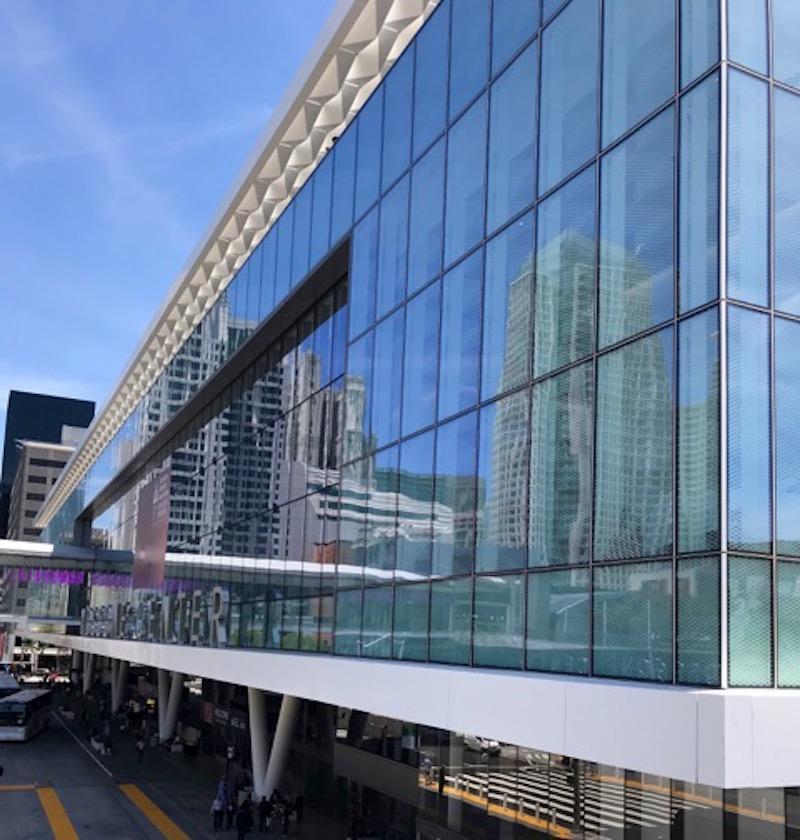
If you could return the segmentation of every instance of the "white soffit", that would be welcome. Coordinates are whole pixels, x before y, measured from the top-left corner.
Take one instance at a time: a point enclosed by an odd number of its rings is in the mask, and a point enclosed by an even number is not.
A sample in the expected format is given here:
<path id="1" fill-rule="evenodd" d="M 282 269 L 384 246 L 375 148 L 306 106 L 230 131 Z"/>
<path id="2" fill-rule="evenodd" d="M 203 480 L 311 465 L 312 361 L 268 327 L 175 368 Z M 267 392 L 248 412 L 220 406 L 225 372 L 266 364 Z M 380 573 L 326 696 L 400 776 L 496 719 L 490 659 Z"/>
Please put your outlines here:
<path id="1" fill-rule="evenodd" d="M 190 334 L 322 159 L 335 137 L 339 137 L 440 0 L 340 0 L 267 126 L 248 163 L 207 234 L 178 277 L 106 405 L 94 421 L 82 445 L 74 453 L 37 517 L 36 526 L 45 528 Z"/>

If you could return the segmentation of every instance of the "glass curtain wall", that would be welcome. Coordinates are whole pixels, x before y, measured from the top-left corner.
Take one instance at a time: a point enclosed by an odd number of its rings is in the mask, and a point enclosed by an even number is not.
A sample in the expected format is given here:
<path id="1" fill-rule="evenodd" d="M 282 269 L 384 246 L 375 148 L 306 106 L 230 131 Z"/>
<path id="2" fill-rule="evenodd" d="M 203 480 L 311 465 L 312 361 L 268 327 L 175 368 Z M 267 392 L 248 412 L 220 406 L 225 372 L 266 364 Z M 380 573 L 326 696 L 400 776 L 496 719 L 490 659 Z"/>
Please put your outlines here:
<path id="1" fill-rule="evenodd" d="M 266 646 L 702 685 L 797 683 L 787 651 L 795 630 L 794 563 L 800 559 L 796 529 L 794 331 L 798 314 L 792 220 L 796 204 L 797 81 L 791 57 L 798 28 L 790 3 L 763 4 L 728 1 L 726 42 L 731 65 L 720 67 L 720 11 L 715 0 L 532 3 L 444 0 L 216 305 L 198 347 L 201 382 L 343 237 L 350 236 L 349 292 L 342 286 L 293 326 L 222 412 L 182 448 L 203 453 L 190 477 L 174 455 L 171 468 L 193 487 L 223 486 L 244 513 L 230 517 L 218 497 L 201 508 L 218 535 L 196 538 L 200 552 L 248 544 L 256 577 L 231 560 L 238 623 L 228 639 L 264 639 Z M 163 375 L 139 416 L 157 428 L 172 379 Z M 254 446 L 264 464 L 237 478 L 229 449 Z M 721 674 L 718 615 L 728 613 L 728 673 Z M 726 139 L 726 216 L 720 225 L 721 132 Z M 720 510 L 722 474 L 727 475 L 727 511 Z M 729 552 L 727 580 L 721 580 L 721 552 Z M 764 642 L 763 628 L 775 624 L 777 636 Z"/>

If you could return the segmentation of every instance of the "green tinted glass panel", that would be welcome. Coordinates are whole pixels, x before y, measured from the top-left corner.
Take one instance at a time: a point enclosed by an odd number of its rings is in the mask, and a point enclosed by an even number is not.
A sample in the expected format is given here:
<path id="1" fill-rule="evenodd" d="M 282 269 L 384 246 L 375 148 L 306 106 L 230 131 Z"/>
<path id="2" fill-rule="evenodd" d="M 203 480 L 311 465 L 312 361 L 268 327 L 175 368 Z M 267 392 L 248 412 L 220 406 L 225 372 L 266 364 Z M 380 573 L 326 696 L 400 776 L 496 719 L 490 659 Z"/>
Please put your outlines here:
<path id="1" fill-rule="evenodd" d="M 475 593 L 473 647 L 473 664 L 477 666 L 491 666 L 509 668 L 521 668 L 523 659 L 524 584 L 522 575 L 499 577 L 478 577 L 475 581 Z"/>
<path id="2" fill-rule="evenodd" d="M 779 561 L 777 575 L 778 601 L 777 605 L 778 615 L 777 643 L 778 647 L 778 685 L 788 687 L 800 687 L 800 564 Z"/>
<path id="3" fill-rule="evenodd" d="M 754 558 L 730 557 L 728 563 L 728 672 L 729 684 L 733 687 L 757 687 L 770 685 L 772 681 L 771 636 L 771 561 Z"/>
<path id="4" fill-rule="evenodd" d="M 472 608 L 472 578 L 462 578 L 433 583 L 431 587 L 431 612 L 430 657 L 431 661 L 444 663 L 469 664 Z"/>
<path id="5" fill-rule="evenodd" d="M 677 676 L 678 682 L 695 685 L 720 685 L 720 581 L 719 558 L 679 558 L 677 566 Z"/>
<path id="6" fill-rule="evenodd" d="M 593 613 L 594 675 L 666 682 L 672 680 L 672 565 L 669 561 L 594 567 Z"/>
<path id="7" fill-rule="evenodd" d="M 361 607 L 362 593 L 360 589 L 341 591 L 337 594 L 336 603 L 335 653 L 353 656 L 360 655 Z"/>
<path id="8" fill-rule="evenodd" d="M 587 674 L 589 666 L 589 573 L 587 569 L 546 571 L 528 577 L 527 656 L 527 667 L 532 670 L 579 674 Z"/>
<path id="9" fill-rule="evenodd" d="M 426 583 L 404 586 L 398 586 L 395 590 L 393 647 L 393 658 L 401 660 L 423 661 L 427 660 L 429 608 L 429 589 Z"/>
<path id="10" fill-rule="evenodd" d="M 391 641 L 393 589 L 391 587 L 367 588 L 364 593 L 362 633 L 361 640 L 361 654 L 366 657 L 377 658 L 386 658 L 390 656 L 392 648 Z"/>

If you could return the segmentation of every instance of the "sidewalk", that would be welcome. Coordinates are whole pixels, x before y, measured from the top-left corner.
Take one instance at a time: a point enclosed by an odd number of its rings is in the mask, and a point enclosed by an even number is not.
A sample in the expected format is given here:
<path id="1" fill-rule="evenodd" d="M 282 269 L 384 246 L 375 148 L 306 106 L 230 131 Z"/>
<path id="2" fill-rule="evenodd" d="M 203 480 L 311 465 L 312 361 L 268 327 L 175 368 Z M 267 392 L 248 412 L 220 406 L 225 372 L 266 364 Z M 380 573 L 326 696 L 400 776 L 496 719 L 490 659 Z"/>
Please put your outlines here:
<path id="1" fill-rule="evenodd" d="M 112 772 L 116 784 L 135 783 L 193 839 L 202 840 L 231 840 L 236 837 L 235 829 L 212 832 L 211 804 L 215 796 L 219 780 L 225 776 L 225 761 L 220 757 L 203 755 L 189 756 L 179 753 L 172 753 L 160 746 L 146 748 L 142 761 L 138 760 L 135 747 L 136 737 L 131 732 L 120 733 L 118 723 L 112 729 L 112 755 L 101 755 L 89 746 L 88 732 L 78 716 L 72 721 L 66 721 L 59 714 L 59 719 L 78 737 L 95 759 Z M 302 840 L 344 840 L 348 833 L 340 824 L 322 814 L 315 812 L 305 805 L 303 823 L 291 822 L 288 836 Z M 267 834 L 261 834 L 255 829 L 249 836 L 282 837 L 281 826 L 274 823 Z M 61 698 L 56 694 L 54 706 L 56 715 Z M 258 822 L 257 813 L 254 808 L 254 818 L 256 827 Z"/>

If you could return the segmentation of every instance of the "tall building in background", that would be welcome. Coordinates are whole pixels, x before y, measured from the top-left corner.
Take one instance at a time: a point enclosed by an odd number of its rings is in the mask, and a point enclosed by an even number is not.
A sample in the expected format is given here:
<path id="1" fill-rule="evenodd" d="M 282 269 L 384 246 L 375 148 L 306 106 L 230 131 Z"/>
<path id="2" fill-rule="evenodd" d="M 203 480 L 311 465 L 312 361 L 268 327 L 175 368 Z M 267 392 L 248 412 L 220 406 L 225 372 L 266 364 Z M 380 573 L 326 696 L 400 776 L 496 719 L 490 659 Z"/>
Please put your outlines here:
<path id="1" fill-rule="evenodd" d="M 35 520 L 54 544 L 82 533 L 85 543 L 134 550 L 140 488 L 168 469 L 172 488 L 163 583 L 137 588 L 124 562 L 83 582 L 75 597 L 47 600 L 48 575 L 33 576 L 37 604 L 85 604 L 80 635 L 49 639 L 84 651 L 247 686 L 252 715 L 251 750 L 263 758 L 262 691 L 283 695 L 280 712 L 288 729 L 301 701 L 309 703 L 303 731 L 331 748 L 315 780 L 350 774 L 387 822 L 371 834 L 395 838 L 792 836 L 800 809 L 800 351 L 800 188 L 800 6 L 793 0 L 355 0 L 339 4 L 314 53 L 277 111 L 249 168 L 156 317 L 131 365 Z M 408 765 L 396 775 L 365 755 Z M 359 710 L 332 718 L 331 706 Z"/>
<path id="2" fill-rule="evenodd" d="M 11 390 L 7 406 L 2 468 L 0 476 L 0 537 L 6 536 L 8 525 L 8 507 L 20 453 L 15 441 L 24 440 L 61 444 L 63 426 L 85 429 L 91 424 L 95 411 L 95 403 L 90 401 Z"/>

